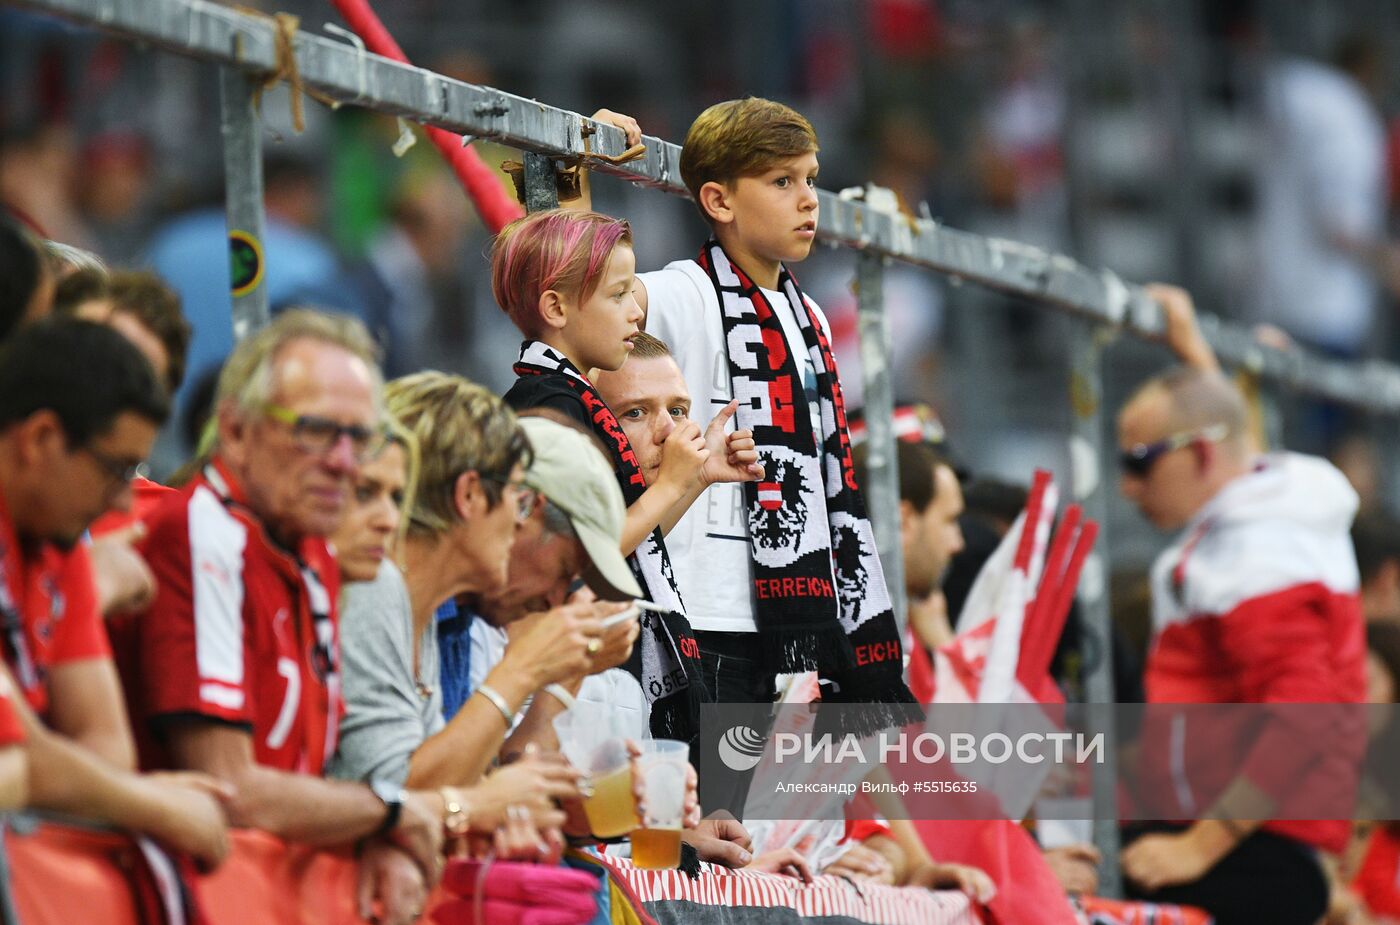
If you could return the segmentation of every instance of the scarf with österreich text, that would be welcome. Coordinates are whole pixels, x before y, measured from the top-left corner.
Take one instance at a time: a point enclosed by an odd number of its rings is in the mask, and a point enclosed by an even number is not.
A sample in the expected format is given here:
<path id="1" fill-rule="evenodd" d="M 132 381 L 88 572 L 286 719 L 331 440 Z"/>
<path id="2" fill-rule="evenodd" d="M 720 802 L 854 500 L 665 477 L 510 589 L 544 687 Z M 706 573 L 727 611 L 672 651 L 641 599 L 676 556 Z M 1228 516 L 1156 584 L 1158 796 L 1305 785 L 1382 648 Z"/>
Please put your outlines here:
<path id="1" fill-rule="evenodd" d="M 739 400 L 735 427 L 752 431 L 766 473 L 761 481 L 744 484 L 753 569 L 755 616 L 763 654 L 773 672 L 817 671 L 822 679 L 823 701 L 871 705 L 869 710 L 842 712 L 857 717 L 846 731 L 864 733 L 922 719 L 922 713 L 904 682 L 902 649 L 872 530 L 856 483 L 842 393 L 827 335 L 792 275 L 783 267 L 777 284 L 796 320 L 815 373 L 820 420 L 813 422 L 797 358 L 791 355 L 781 320 L 763 292 L 712 238 L 703 248 L 697 261 L 714 285 L 720 306 L 733 397 Z"/>

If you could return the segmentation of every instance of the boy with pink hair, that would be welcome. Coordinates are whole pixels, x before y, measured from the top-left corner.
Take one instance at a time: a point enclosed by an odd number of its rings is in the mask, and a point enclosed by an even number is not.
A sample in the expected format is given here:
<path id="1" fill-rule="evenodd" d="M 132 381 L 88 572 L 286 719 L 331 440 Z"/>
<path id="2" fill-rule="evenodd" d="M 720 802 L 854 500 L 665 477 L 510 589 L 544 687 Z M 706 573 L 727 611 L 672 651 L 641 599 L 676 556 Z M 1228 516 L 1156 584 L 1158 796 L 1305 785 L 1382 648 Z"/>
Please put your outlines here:
<path id="1" fill-rule="evenodd" d="M 699 653 L 662 537 L 711 482 L 750 480 L 761 476 L 751 434 L 745 431 L 723 433 L 736 405 L 722 408 L 705 431 L 688 419 L 667 438 L 658 477 L 648 486 L 625 433 L 588 376 L 594 370 L 617 370 L 626 361 L 643 315 L 634 295 L 635 262 L 628 223 L 590 211 L 548 210 L 529 215 L 504 228 L 492 248 L 492 287 L 498 303 L 526 337 L 514 369 L 519 377 L 504 398 L 515 409 L 546 407 L 568 416 L 597 435 L 611 454 L 628 508 L 621 546 L 649 599 L 667 609 L 664 614 L 644 613 L 639 643 L 627 667 L 640 682 L 651 709 L 652 734 L 694 743 L 699 731 L 699 703 L 708 698 L 700 673 Z"/>

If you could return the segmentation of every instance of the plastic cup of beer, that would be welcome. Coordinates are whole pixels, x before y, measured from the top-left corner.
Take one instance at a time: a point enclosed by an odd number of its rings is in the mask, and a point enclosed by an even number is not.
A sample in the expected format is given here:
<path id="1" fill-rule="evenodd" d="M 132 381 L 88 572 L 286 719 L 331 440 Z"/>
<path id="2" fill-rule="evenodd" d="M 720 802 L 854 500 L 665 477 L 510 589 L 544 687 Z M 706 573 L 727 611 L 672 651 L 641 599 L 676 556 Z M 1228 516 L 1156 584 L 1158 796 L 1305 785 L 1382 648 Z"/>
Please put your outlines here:
<path id="1" fill-rule="evenodd" d="M 635 804 L 630 756 L 624 739 L 611 739 L 601 744 L 593 753 L 587 783 L 592 793 L 582 803 L 593 836 L 601 838 L 611 838 L 629 834 L 640 824 Z"/>
<path id="2" fill-rule="evenodd" d="M 689 748 L 686 743 L 673 740 L 645 740 L 639 744 L 642 751 L 637 763 L 637 772 L 640 776 L 645 812 L 639 828 L 631 833 L 632 861 L 635 867 L 643 869 L 672 869 L 677 867 L 680 859 L 681 831 L 687 780 Z"/>

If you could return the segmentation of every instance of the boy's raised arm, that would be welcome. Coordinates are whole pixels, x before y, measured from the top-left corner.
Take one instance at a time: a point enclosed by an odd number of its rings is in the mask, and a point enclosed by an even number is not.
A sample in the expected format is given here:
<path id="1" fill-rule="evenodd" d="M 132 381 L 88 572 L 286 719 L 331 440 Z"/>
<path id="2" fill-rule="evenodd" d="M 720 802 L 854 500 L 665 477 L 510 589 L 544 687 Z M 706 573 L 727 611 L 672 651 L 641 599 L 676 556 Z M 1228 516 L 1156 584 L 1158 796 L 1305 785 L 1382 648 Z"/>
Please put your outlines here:
<path id="1" fill-rule="evenodd" d="M 614 126 L 624 132 L 626 144 L 630 148 L 641 143 L 642 134 L 639 123 L 632 117 L 606 109 L 600 109 L 588 117 L 593 121 Z M 591 192 L 586 162 L 580 165 L 579 172 L 578 195 L 572 199 L 560 201 L 560 208 L 578 211 L 592 211 Z M 623 159 L 630 159 L 630 155 Z"/>

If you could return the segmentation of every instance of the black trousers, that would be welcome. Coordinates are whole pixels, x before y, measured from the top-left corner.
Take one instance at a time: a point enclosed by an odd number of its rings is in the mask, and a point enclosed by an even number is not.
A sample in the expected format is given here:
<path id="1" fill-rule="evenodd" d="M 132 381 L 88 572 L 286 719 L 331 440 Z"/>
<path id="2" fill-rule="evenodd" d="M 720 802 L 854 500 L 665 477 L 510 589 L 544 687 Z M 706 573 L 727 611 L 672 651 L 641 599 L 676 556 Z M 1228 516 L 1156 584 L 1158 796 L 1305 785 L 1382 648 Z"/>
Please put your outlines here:
<path id="1" fill-rule="evenodd" d="M 1125 890 L 1129 898 L 1194 906 L 1207 910 L 1220 925 L 1315 925 L 1327 909 L 1330 889 L 1315 850 L 1291 838 L 1256 830 L 1199 880 L 1147 893 L 1125 880 Z M 1153 823 L 1124 829 L 1123 846 L 1147 833 L 1180 831 L 1184 826 Z"/>
<path id="2" fill-rule="evenodd" d="M 775 676 L 771 673 L 765 673 L 760 664 L 757 648 L 759 636 L 755 633 L 697 631 L 695 635 L 700 651 L 704 678 L 717 703 L 772 703 L 775 697 Z"/>
<path id="3" fill-rule="evenodd" d="M 758 636 L 754 633 L 696 631 L 695 636 L 700 650 L 703 678 L 716 703 L 747 704 L 772 704 L 776 695 L 775 676 L 763 669 L 758 658 Z M 700 801 L 707 812 L 723 809 L 742 821 L 754 770 L 734 771 L 714 763 L 702 764 L 703 759 L 697 757 L 695 767 L 705 769 L 700 776 Z M 758 714 L 767 715 L 767 711 L 754 711 L 753 724 L 763 726 L 754 730 L 766 737 L 771 726 L 771 716 L 760 722 Z"/>

